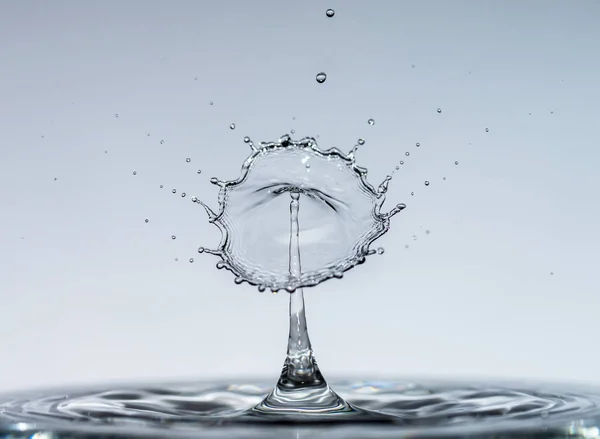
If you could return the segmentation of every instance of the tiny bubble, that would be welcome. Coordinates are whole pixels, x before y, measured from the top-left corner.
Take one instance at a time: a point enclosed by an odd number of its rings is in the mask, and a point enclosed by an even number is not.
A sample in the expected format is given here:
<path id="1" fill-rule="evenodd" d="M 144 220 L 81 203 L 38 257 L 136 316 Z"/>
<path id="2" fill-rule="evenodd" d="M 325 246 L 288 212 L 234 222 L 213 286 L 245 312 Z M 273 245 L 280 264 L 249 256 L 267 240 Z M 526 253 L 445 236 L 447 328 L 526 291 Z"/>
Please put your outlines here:
<path id="1" fill-rule="evenodd" d="M 176 193 L 176 189 L 172 189 L 172 193 L 175 194 Z"/>
<path id="2" fill-rule="evenodd" d="M 177 239 L 176 238 L 176 235 L 172 235 L 171 238 L 173 240 Z"/>
<path id="3" fill-rule="evenodd" d="M 196 77 L 195 75 L 194 80 L 197 81 L 198 79 L 197 75 Z"/>
<path id="4" fill-rule="evenodd" d="M 368 121 L 367 121 L 369 125 L 373 126 L 375 123 L 374 119 L 370 118 L 372 119 L 368 119 Z"/>
<path id="5" fill-rule="evenodd" d="M 316 81 L 321 84 L 325 82 L 327 78 L 327 76 L 325 72 L 319 72 L 316 76 Z"/>
<path id="6" fill-rule="evenodd" d="M 365 144 L 365 140 L 363 138 L 359 138 L 358 140 L 358 144 L 362 146 L 363 145 Z"/>
<path id="7" fill-rule="evenodd" d="M 383 247 L 379 247 L 377 250 L 377 254 L 381 255 L 384 254 L 384 250 L 385 251 Z"/>
<path id="8" fill-rule="evenodd" d="M 106 155 L 108 151 L 106 150 L 104 152 Z"/>
<path id="9" fill-rule="evenodd" d="M 327 9 L 326 11 L 326 15 L 328 18 L 332 18 L 335 14 L 335 11 L 332 9 Z"/>
<path id="10" fill-rule="evenodd" d="M 184 192 L 182 192 L 181 195 L 182 198 L 186 197 L 186 193 Z"/>
<path id="11" fill-rule="evenodd" d="M 489 132 L 489 128 L 486 127 L 485 130 L 486 133 Z"/>
<path id="12" fill-rule="evenodd" d="M 194 261 L 193 257 L 192 259 L 191 257 L 189 260 L 190 263 L 193 263 Z"/>
<path id="13" fill-rule="evenodd" d="M 439 113 L 437 114 L 442 113 L 442 109 L 441 108 L 437 108 L 437 113 Z"/>
<path id="14" fill-rule="evenodd" d="M 443 177 L 444 182 L 446 179 L 446 177 Z"/>
<path id="15" fill-rule="evenodd" d="M 145 223 L 149 223 L 149 219 L 145 219 Z"/>
<path id="16" fill-rule="evenodd" d="M 427 186 L 429 186 L 430 182 L 429 181 L 425 181 L 424 184 Z"/>
<path id="17" fill-rule="evenodd" d="M 54 177 L 54 181 L 57 181 L 57 177 Z"/>
<path id="18" fill-rule="evenodd" d="M 236 126 L 235 123 L 231 123 L 229 126 L 230 129 L 233 130 L 234 130 Z"/>
<path id="19" fill-rule="evenodd" d="M 186 162 L 189 163 L 191 162 L 191 158 L 187 157 L 189 158 L 186 158 Z"/>

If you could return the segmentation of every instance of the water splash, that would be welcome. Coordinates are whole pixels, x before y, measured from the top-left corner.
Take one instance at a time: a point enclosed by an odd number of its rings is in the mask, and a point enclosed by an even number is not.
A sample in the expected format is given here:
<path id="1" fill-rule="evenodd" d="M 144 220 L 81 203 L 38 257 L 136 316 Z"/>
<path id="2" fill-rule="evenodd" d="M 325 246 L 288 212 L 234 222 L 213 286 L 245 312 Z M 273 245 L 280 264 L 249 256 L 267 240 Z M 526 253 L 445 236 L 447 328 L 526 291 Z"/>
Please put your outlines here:
<path id="1" fill-rule="evenodd" d="M 207 212 L 209 221 L 221 230 L 221 241 L 217 249 L 205 251 L 221 258 L 218 268 L 229 269 L 237 279 L 258 287 L 262 291 L 268 288 L 274 291 L 285 289 L 291 292 L 299 288 L 314 286 L 328 279 L 341 277 L 345 271 L 365 261 L 371 244 L 389 230 L 391 217 L 406 207 L 400 203 L 388 212 L 382 212 L 389 181 L 389 175 L 376 189 L 367 180 L 367 170 L 357 165 L 353 152 L 346 154 L 335 148 L 320 150 L 314 138 L 307 137 L 296 141 L 284 134 L 278 141 L 255 144 L 246 136 L 243 141 L 251 146 L 252 152 L 243 163 L 240 178 L 228 182 L 212 177 L 211 182 L 219 187 L 218 200 L 219 209 L 215 212 L 204 202 L 196 200 Z M 300 222 L 301 252 L 305 257 L 301 273 L 289 274 L 289 192 L 301 198 L 305 214 Z"/>

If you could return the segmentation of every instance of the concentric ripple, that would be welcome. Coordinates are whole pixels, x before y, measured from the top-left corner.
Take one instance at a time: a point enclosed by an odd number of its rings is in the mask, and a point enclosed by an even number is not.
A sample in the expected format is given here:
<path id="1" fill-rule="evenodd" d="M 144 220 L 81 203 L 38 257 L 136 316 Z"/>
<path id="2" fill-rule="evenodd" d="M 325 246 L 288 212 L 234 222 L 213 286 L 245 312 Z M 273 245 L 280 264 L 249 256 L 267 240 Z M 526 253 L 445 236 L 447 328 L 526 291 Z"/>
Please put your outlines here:
<path id="1" fill-rule="evenodd" d="M 541 433 L 551 431 L 564 437 L 590 437 L 600 423 L 600 393 L 561 391 L 542 386 L 528 388 L 517 386 L 435 383 L 421 385 L 408 382 L 333 382 L 337 393 L 355 407 L 376 415 L 367 423 L 362 420 L 335 419 L 329 416 L 322 425 L 312 416 L 310 424 L 303 424 L 301 417 L 287 416 L 261 417 L 259 425 L 251 410 L 271 391 L 271 386 L 255 383 L 241 384 L 214 384 L 190 383 L 142 386 L 119 386 L 95 389 L 22 394 L 0 397 L 0 438 L 15 438 L 56 439 L 70 437 L 111 437 L 129 434 L 147 437 L 269 437 L 277 431 L 280 437 L 303 437 L 300 433 L 310 431 L 309 437 L 366 437 L 447 436 L 519 432 L 519 438 L 525 433 Z"/>

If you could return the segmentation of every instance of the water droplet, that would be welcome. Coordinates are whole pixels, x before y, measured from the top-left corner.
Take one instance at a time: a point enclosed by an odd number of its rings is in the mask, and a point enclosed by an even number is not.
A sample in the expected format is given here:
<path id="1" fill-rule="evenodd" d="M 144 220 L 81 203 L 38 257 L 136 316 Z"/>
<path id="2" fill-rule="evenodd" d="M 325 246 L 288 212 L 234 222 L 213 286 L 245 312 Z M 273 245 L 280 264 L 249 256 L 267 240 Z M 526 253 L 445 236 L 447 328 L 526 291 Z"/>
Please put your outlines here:
<path id="1" fill-rule="evenodd" d="M 57 177 L 54 177 L 54 181 L 57 181 Z"/>
<path id="2" fill-rule="evenodd" d="M 234 283 L 238 285 L 242 283 L 245 280 L 241 277 L 237 277 L 234 279 Z"/>
<path id="3" fill-rule="evenodd" d="M 305 169 L 310 169 L 310 164 L 308 163 L 306 163 L 305 167 L 307 168 Z"/>
<path id="4" fill-rule="evenodd" d="M 358 141 L 358 145 L 362 145 L 361 146 L 365 144 L 365 140 L 363 138 L 359 138 Z"/>
<path id="5" fill-rule="evenodd" d="M 236 126 L 235 123 L 231 123 L 229 126 L 230 129 L 233 130 L 234 130 Z"/>
<path id="6" fill-rule="evenodd" d="M 137 171 L 133 171 L 133 175 L 137 175 Z"/>
<path id="7" fill-rule="evenodd" d="M 326 16 L 330 18 L 331 18 L 335 15 L 335 11 L 332 9 L 327 9 L 326 12 Z"/>
<path id="8" fill-rule="evenodd" d="M 204 247 L 200 246 L 197 251 L 199 252 L 197 253 L 204 253 L 205 249 Z"/>
<path id="9" fill-rule="evenodd" d="M 406 244 L 405 247 L 405 249 L 409 249 L 410 245 L 409 247 L 409 244 Z"/>
<path id="10" fill-rule="evenodd" d="M 406 151 L 408 152 L 405 152 L 405 156 L 410 156 L 410 152 Z"/>
<path id="11" fill-rule="evenodd" d="M 197 81 L 198 79 L 197 75 L 196 77 L 195 75 L 194 80 Z"/>
<path id="12" fill-rule="evenodd" d="M 172 189 L 172 193 L 175 194 L 176 193 L 176 189 Z"/>
<path id="13" fill-rule="evenodd" d="M 249 143 L 250 142 L 250 138 L 247 136 L 245 136 L 243 140 L 245 143 Z"/>
<path id="14" fill-rule="evenodd" d="M 414 192 L 411 192 L 411 196 L 414 196 Z"/>
<path id="15" fill-rule="evenodd" d="M 550 275 L 553 276 L 554 274 L 554 272 L 550 272 Z"/>
<path id="16" fill-rule="evenodd" d="M 174 258 L 174 261 L 177 262 L 180 260 L 178 258 Z"/>
<path id="17" fill-rule="evenodd" d="M 431 233 L 429 229 L 426 229 L 425 232 L 428 236 L 430 233 Z"/>
<path id="18" fill-rule="evenodd" d="M 266 286 L 264 285 L 259 285 L 258 287 L 258 291 L 262 293 L 262 292 L 266 291 Z"/>
<path id="19" fill-rule="evenodd" d="M 104 152 L 106 155 L 108 151 L 106 150 Z"/>
<path id="20" fill-rule="evenodd" d="M 430 182 L 429 181 L 425 181 L 424 184 L 427 186 L 429 186 Z"/>
<path id="21" fill-rule="evenodd" d="M 417 237 L 414 233 L 412 236 L 412 240 L 415 241 L 417 240 Z"/>
<path id="22" fill-rule="evenodd" d="M 145 219 L 145 223 L 149 223 L 149 219 Z"/>
<path id="23" fill-rule="evenodd" d="M 293 129 L 289 132 L 291 132 L 291 134 L 295 134 L 295 130 Z"/>
<path id="24" fill-rule="evenodd" d="M 186 193 L 184 192 L 182 192 L 181 195 L 182 198 L 186 197 Z"/>
<path id="25" fill-rule="evenodd" d="M 186 162 L 189 163 L 191 162 L 191 158 L 187 157 L 189 158 L 186 158 Z"/>
<path id="26" fill-rule="evenodd" d="M 401 169 L 400 168 L 400 166 L 398 165 L 394 168 L 397 170 Z"/>
<path id="27" fill-rule="evenodd" d="M 444 182 L 446 179 L 446 177 L 443 177 Z"/>
<path id="28" fill-rule="evenodd" d="M 164 140 L 160 140 L 160 144 L 164 144 Z"/>
<path id="29" fill-rule="evenodd" d="M 415 68 L 415 64 L 411 64 L 411 68 L 415 69 L 413 68 Z"/>
<path id="30" fill-rule="evenodd" d="M 373 126 L 375 123 L 374 119 L 370 118 L 372 119 L 368 119 L 368 121 L 367 121 L 369 125 Z"/>
<path id="31" fill-rule="evenodd" d="M 158 187 L 162 189 L 164 186 L 162 184 Z"/>
<path id="32" fill-rule="evenodd" d="M 173 240 L 177 239 L 176 238 L 176 235 L 172 235 L 171 238 Z"/>
<path id="33" fill-rule="evenodd" d="M 194 261 L 193 257 L 192 259 L 191 257 L 189 260 L 190 263 L 193 263 Z"/>
<path id="34" fill-rule="evenodd" d="M 147 136 L 149 137 L 151 135 L 148 131 Z"/>
<path id="35" fill-rule="evenodd" d="M 404 164 L 404 161 L 401 161 L 399 162 L 401 166 L 402 165 Z"/>
<path id="36" fill-rule="evenodd" d="M 420 143 L 418 141 L 416 144 L 416 147 L 420 147 Z"/>
<path id="37" fill-rule="evenodd" d="M 115 113 L 115 118 L 119 118 L 119 114 L 117 113 Z"/>
<path id="38" fill-rule="evenodd" d="M 377 250 L 377 254 L 381 255 L 384 254 L 385 251 L 383 247 L 379 247 Z"/>
<path id="39" fill-rule="evenodd" d="M 485 130 L 486 133 L 489 132 L 489 128 L 486 127 Z"/>
<path id="40" fill-rule="evenodd" d="M 457 165 L 460 163 L 457 161 L 455 161 L 454 164 Z"/>
<path id="41" fill-rule="evenodd" d="M 316 81 L 319 83 L 323 83 L 326 81 L 327 77 L 326 73 L 324 72 L 319 72 L 316 76 Z"/>
<path id="42" fill-rule="evenodd" d="M 441 108 L 437 108 L 437 112 L 438 114 L 442 112 L 442 109 Z"/>
<path id="43" fill-rule="evenodd" d="M 209 105 L 213 106 L 215 104 L 213 103 L 215 102 L 211 101 L 210 100 Z"/>
<path id="44" fill-rule="evenodd" d="M 199 168 L 197 171 L 197 174 L 201 174 L 202 172 Z"/>

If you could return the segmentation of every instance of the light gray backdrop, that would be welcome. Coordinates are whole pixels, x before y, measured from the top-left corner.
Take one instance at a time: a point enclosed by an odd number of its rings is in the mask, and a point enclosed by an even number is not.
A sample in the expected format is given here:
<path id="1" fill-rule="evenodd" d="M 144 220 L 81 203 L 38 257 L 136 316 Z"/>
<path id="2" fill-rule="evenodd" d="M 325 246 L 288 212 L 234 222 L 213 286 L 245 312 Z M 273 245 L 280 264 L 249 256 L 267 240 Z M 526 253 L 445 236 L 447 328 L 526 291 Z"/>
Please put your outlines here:
<path id="1" fill-rule="evenodd" d="M 123 379 L 264 376 L 275 380 L 283 360 L 287 333 L 287 294 L 260 294 L 252 287 L 234 285 L 232 274 L 215 270 L 216 257 L 196 254 L 197 245 L 216 246 L 220 234 L 188 199 L 193 194 L 215 206 L 217 189 L 208 182 L 209 177 L 234 178 L 249 150 L 241 139 L 272 140 L 295 128 L 296 136 L 319 136 L 320 146 L 350 149 L 360 136 L 367 140 L 358 157 L 376 184 L 402 160 L 406 161 L 390 185 L 389 201 L 408 204 L 381 242 L 387 251 L 338 279 L 306 292 L 309 325 L 317 357 L 326 376 L 401 376 L 516 377 L 600 382 L 598 349 L 599 261 L 600 2 L 594 1 L 256 1 L 1 1 L 0 6 L 0 390 Z M 314 81 L 319 70 L 329 74 L 324 85 Z M 324 15 L 329 6 L 337 12 L 332 20 Z M 170 194 L 173 187 L 189 197 Z"/>

